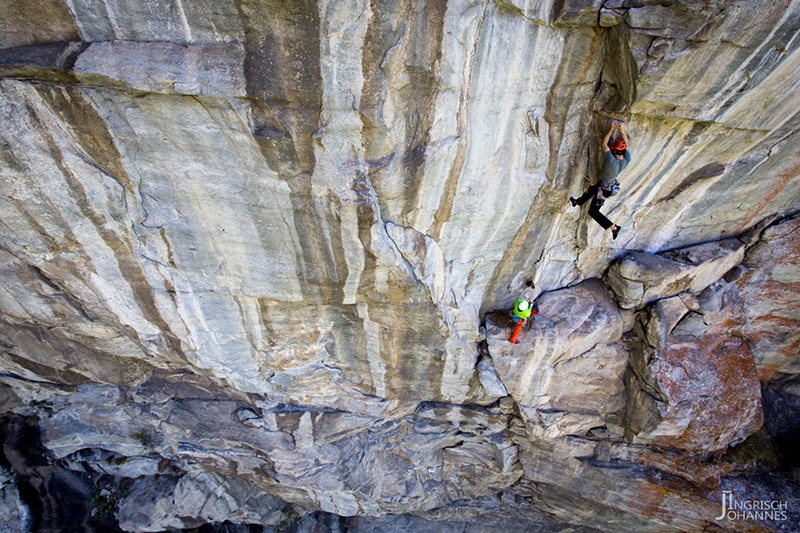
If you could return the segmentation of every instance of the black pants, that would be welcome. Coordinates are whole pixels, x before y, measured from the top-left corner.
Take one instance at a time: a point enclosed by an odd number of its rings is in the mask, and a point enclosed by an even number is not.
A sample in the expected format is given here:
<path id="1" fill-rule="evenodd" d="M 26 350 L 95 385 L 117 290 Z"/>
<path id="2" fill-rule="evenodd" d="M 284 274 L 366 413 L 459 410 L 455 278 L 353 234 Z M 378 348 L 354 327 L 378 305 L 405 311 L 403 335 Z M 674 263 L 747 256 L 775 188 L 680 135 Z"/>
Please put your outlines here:
<path id="1" fill-rule="evenodd" d="M 582 205 L 591 199 L 589 214 L 604 230 L 609 228 L 614 224 L 605 216 L 600 212 L 600 208 L 604 205 L 604 200 L 597 198 L 599 186 L 600 185 L 596 184 L 589 187 L 587 191 L 575 201 L 578 205 Z"/>

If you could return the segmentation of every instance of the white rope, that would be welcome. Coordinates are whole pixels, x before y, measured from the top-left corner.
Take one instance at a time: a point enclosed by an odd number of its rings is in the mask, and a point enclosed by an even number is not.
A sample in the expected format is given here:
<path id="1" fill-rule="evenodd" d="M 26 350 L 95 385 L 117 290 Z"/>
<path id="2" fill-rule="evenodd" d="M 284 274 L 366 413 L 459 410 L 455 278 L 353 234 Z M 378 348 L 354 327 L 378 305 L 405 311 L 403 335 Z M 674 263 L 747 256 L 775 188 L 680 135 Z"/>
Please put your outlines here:
<path id="1" fill-rule="evenodd" d="M 563 218 L 565 211 L 562 209 L 556 217 L 553 225 L 553 229 L 550 233 L 548 240 L 543 250 L 541 257 L 538 262 L 534 272 L 533 279 L 534 287 L 536 291 L 536 298 L 533 298 L 534 301 L 540 295 L 540 280 L 543 266 L 552 247 L 554 238 L 559 231 L 562 218 Z"/>

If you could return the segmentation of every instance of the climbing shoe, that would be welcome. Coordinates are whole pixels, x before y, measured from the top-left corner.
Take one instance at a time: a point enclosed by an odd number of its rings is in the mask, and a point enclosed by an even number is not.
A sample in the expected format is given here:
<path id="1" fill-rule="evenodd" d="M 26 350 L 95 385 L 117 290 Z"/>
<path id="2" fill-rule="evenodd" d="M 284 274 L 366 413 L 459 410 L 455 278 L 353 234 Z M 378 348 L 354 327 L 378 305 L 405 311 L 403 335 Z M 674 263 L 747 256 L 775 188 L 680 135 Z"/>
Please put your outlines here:
<path id="1" fill-rule="evenodd" d="M 614 240 L 616 240 L 616 239 L 621 228 L 622 227 L 618 226 L 614 229 L 612 229 L 612 235 Z"/>
<path id="2" fill-rule="evenodd" d="M 573 207 L 576 207 L 578 205 L 576 200 L 572 197 L 569 197 L 569 199 Z"/>

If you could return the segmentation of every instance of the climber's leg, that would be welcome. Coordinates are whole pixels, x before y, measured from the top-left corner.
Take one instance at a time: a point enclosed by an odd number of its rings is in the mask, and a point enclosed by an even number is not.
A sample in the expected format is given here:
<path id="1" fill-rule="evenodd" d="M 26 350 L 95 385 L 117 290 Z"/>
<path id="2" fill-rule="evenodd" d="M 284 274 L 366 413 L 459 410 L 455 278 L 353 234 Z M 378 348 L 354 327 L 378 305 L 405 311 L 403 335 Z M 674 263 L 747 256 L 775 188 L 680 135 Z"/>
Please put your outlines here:
<path id="1" fill-rule="evenodd" d="M 591 203 L 589 211 L 589 215 L 605 230 L 609 228 L 615 224 L 612 222 L 600 212 L 600 207 L 603 205 L 602 202 L 595 199 Z"/>
<path id="2" fill-rule="evenodd" d="M 596 196 L 598 187 L 594 185 L 589 187 L 583 195 L 576 199 L 570 197 L 570 200 L 573 206 L 582 205 L 588 201 Z"/>
<path id="3" fill-rule="evenodd" d="M 509 341 L 514 344 L 519 344 L 518 338 L 522 330 L 523 325 L 525 320 L 519 319 L 515 316 L 514 316 L 515 326 Z"/>

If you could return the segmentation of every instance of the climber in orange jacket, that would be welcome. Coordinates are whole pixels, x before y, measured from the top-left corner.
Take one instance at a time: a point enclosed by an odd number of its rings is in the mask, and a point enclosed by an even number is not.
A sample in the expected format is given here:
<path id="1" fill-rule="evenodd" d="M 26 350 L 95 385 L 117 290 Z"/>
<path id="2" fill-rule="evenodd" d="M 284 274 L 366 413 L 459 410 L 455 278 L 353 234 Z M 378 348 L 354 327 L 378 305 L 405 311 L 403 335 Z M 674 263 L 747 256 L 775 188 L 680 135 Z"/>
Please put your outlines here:
<path id="1" fill-rule="evenodd" d="M 606 199 L 617 194 L 619 190 L 619 184 L 617 177 L 627 166 L 631 160 L 631 156 L 628 150 L 628 140 L 625 130 L 625 122 L 614 120 L 610 129 L 603 140 L 604 165 L 600 181 L 593 185 L 578 199 L 571 197 L 569 199 L 573 207 L 582 205 L 591 199 L 589 214 L 604 230 L 611 228 L 613 239 L 616 239 L 621 227 L 613 223 L 599 211 Z M 615 128 L 619 130 L 620 136 L 608 145 Z"/>

